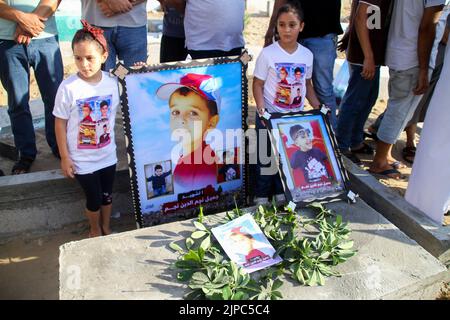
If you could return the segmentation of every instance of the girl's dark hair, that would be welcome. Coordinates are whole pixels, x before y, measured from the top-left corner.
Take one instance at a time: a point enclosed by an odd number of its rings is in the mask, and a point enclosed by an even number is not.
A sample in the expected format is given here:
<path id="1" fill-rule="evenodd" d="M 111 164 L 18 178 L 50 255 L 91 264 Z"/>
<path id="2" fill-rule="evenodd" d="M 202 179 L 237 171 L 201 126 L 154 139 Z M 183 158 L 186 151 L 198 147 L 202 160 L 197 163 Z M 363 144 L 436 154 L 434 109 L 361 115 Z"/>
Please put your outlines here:
<path id="1" fill-rule="evenodd" d="M 284 5 L 280 7 L 276 15 L 276 21 L 274 29 L 275 28 L 274 32 L 275 40 L 279 40 L 279 36 L 277 26 L 277 22 L 281 14 L 290 12 L 296 15 L 300 21 L 301 22 L 305 21 L 304 20 L 304 13 L 302 8 L 299 2 L 294 2 L 290 1 Z M 308 1 L 312 1 L 314 0 L 310 0 Z"/>
<path id="2" fill-rule="evenodd" d="M 289 1 L 284 5 L 280 7 L 277 13 L 276 17 L 276 21 L 278 20 L 281 14 L 290 12 L 296 14 L 300 21 L 303 22 L 304 20 L 304 13 L 299 1 L 293 2 L 294 1 Z"/>
<path id="3" fill-rule="evenodd" d="M 75 44 L 85 41 L 95 42 L 95 43 L 103 54 L 105 51 L 105 50 L 101 44 L 97 41 L 91 33 L 86 30 L 82 29 L 80 29 L 75 33 L 71 46 L 73 51 Z"/>

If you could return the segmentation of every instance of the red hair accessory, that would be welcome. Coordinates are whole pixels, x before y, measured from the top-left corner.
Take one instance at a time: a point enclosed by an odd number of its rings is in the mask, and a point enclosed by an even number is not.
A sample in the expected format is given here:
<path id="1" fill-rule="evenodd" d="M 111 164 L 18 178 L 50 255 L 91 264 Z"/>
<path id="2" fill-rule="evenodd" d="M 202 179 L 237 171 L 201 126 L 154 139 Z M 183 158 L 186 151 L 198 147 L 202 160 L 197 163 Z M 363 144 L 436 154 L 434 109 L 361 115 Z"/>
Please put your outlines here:
<path id="1" fill-rule="evenodd" d="M 83 26 L 83 30 L 87 31 L 88 32 L 93 36 L 96 41 L 100 43 L 100 44 L 106 52 L 108 51 L 107 48 L 107 42 L 105 37 L 104 36 L 104 32 L 102 29 L 95 27 L 94 27 L 87 22 L 86 20 L 82 19 L 81 22 Z"/>

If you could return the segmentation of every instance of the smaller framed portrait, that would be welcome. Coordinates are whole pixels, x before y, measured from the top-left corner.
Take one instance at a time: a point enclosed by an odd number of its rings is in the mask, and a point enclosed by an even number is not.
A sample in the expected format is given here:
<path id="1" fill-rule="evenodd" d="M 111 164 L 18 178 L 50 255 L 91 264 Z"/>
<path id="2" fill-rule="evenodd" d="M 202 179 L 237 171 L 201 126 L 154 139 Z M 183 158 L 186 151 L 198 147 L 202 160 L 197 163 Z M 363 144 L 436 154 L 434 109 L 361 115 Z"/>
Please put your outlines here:
<path id="1" fill-rule="evenodd" d="M 239 163 L 240 157 L 239 152 L 239 148 L 238 147 L 219 151 L 218 154 L 217 177 L 217 183 L 223 183 L 236 180 L 239 180 L 241 175 Z"/>
<path id="2" fill-rule="evenodd" d="M 264 119 L 266 125 L 269 129 L 272 148 L 279 157 L 279 170 L 287 199 L 297 204 L 304 205 L 317 201 L 328 201 L 346 199 L 348 187 L 348 176 L 344 168 L 340 157 L 337 151 L 337 144 L 327 118 L 319 111 L 282 114 L 272 114 L 269 120 Z"/>
<path id="3" fill-rule="evenodd" d="M 145 175 L 147 187 L 147 199 L 150 199 L 167 195 L 174 194 L 173 182 L 172 169 L 172 162 L 169 160 L 166 161 L 158 162 L 150 164 L 145 165 L 144 168 Z"/>

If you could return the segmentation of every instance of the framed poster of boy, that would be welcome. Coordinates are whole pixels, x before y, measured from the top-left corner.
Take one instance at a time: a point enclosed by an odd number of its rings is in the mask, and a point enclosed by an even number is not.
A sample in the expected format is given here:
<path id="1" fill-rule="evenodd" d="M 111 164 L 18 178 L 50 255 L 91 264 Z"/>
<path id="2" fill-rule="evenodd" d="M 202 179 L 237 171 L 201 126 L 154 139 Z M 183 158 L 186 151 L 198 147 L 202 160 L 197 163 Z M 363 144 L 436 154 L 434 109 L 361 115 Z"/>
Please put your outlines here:
<path id="1" fill-rule="evenodd" d="M 336 152 L 337 145 L 327 119 L 319 110 L 307 112 L 282 114 L 272 114 L 270 119 L 265 121 L 270 133 L 272 148 L 279 153 L 279 170 L 287 199 L 296 203 L 304 205 L 316 201 L 329 201 L 335 199 L 346 198 L 348 176 L 344 169 L 340 158 Z"/>
<path id="2" fill-rule="evenodd" d="M 141 227 L 194 216 L 201 205 L 207 213 L 223 211 L 235 207 L 235 198 L 238 204 L 243 204 L 245 200 L 245 184 L 246 172 L 244 164 L 245 146 L 244 134 L 247 109 L 247 91 L 243 58 L 236 57 L 172 63 L 134 69 L 118 65 L 113 72 L 119 77 L 125 133 L 128 141 L 127 147 L 134 205 L 137 222 Z"/>

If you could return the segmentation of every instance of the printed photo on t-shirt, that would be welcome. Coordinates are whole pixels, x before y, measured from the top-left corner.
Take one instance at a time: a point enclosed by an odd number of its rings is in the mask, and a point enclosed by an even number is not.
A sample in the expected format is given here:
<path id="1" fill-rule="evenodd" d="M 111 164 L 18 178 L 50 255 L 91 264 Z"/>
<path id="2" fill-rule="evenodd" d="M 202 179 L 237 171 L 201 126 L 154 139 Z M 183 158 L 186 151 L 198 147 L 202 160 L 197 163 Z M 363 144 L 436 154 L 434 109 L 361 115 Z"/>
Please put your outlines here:
<path id="1" fill-rule="evenodd" d="M 275 95 L 274 105 L 286 109 L 292 109 L 300 107 L 303 104 L 304 100 L 306 69 L 306 64 L 284 63 L 275 63 L 275 69 L 277 74 L 278 82 Z"/>
<path id="2" fill-rule="evenodd" d="M 235 148 L 226 150 L 219 150 L 217 153 L 218 157 L 217 176 L 217 182 L 221 183 L 235 180 L 240 179 L 240 167 L 238 163 L 240 158 L 239 153 L 239 148 Z"/>
<path id="3" fill-rule="evenodd" d="M 80 99 L 76 101 L 79 115 L 79 120 L 78 149 L 94 149 L 101 148 L 111 143 L 109 122 L 110 124 L 112 95 L 107 96 L 98 96 L 85 99 Z"/>

